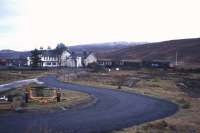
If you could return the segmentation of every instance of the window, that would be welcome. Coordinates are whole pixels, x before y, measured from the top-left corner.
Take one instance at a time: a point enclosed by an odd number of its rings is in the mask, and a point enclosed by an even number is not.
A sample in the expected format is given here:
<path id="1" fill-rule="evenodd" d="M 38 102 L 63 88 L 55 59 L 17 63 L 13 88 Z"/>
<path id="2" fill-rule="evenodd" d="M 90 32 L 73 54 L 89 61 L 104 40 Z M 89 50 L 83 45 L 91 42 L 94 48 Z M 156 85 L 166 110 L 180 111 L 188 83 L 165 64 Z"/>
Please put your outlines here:
<path id="1" fill-rule="evenodd" d="M 45 64 L 50 65 L 51 65 L 51 62 L 48 62 Z"/>

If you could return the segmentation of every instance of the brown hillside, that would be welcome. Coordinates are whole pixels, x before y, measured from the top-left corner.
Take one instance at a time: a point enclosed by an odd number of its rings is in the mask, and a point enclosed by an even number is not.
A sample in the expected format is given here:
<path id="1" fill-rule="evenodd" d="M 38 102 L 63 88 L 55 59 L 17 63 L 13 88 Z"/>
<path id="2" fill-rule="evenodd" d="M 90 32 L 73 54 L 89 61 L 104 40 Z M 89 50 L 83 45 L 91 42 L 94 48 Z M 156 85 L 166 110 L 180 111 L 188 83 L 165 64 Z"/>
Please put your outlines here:
<path id="1" fill-rule="evenodd" d="M 108 52 L 101 54 L 98 55 L 99 58 L 104 58 L 130 59 L 152 60 L 164 60 L 175 61 L 176 53 L 177 50 L 178 54 L 178 58 L 179 62 L 189 63 L 200 64 L 200 38 L 196 38 L 194 39 L 190 39 L 174 40 L 161 42 L 155 43 L 151 43 L 142 45 L 130 46 L 129 47 L 114 51 L 115 52 Z"/>

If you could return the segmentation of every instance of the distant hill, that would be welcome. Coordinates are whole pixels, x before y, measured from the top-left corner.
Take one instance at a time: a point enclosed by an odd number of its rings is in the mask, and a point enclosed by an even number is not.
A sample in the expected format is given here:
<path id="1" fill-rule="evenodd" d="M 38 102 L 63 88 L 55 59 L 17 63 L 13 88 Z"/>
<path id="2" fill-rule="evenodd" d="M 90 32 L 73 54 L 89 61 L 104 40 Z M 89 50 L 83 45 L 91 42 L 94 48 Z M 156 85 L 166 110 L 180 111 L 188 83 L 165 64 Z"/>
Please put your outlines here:
<path id="1" fill-rule="evenodd" d="M 144 43 L 134 42 L 128 43 L 130 42 L 108 42 L 104 43 L 90 44 L 71 46 L 68 48 L 71 48 L 69 49 L 76 52 L 81 51 L 91 51 L 97 53 L 105 52 L 109 52 L 121 49 L 126 48 L 129 46 L 133 46 L 141 44 L 145 44 Z"/>
<path id="2" fill-rule="evenodd" d="M 176 53 L 177 51 L 178 55 L 178 61 L 184 63 L 189 64 L 191 63 L 196 64 L 200 64 L 200 38 L 194 38 L 192 39 L 187 39 L 173 40 L 161 42 L 151 43 L 145 44 L 143 45 L 129 46 L 126 48 L 121 49 L 110 52 L 99 54 L 99 58 L 108 58 L 127 59 L 132 59 L 151 60 L 164 60 L 175 61 Z"/>
<path id="3" fill-rule="evenodd" d="M 24 58 L 30 55 L 30 52 L 28 51 L 21 52 L 17 51 L 9 50 L 0 50 L 0 58 L 7 59 L 11 59 Z"/>
<path id="4" fill-rule="evenodd" d="M 178 55 L 178 61 L 184 64 L 190 64 L 188 65 L 194 64 L 192 65 L 196 64 L 200 67 L 200 38 L 194 38 L 190 39 L 186 39 L 174 40 L 160 42 L 152 43 L 139 43 L 117 42 L 105 43 L 80 45 L 72 46 L 69 47 L 71 51 L 77 52 L 88 51 L 92 51 L 96 54 L 99 59 L 126 59 L 147 60 L 167 60 L 173 62 L 175 61 L 176 53 L 177 51 Z M 25 57 L 29 55 L 30 55 L 30 51 L 18 52 L 19 51 L 5 50 L 0 50 L 0 58 L 14 58 Z"/>
<path id="5" fill-rule="evenodd" d="M 97 54 L 100 53 L 108 51 L 106 52 L 108 52 L 117 50 L 128 47 L 128 46 L 133 45 L 142 44 L 140 43 L 136 43 L 120 42 L 109 42 L 107 43 L 90 44 L 81 45 L 71 46 L 68 48 L 72 51 L 76 52 L 91 51 Z M 10 50 L 0 50 L 0 58 L 15 59 L 21 57 L 26 57 L 30 55 L 30 51 L 24 51 L 22 52 Z"/>

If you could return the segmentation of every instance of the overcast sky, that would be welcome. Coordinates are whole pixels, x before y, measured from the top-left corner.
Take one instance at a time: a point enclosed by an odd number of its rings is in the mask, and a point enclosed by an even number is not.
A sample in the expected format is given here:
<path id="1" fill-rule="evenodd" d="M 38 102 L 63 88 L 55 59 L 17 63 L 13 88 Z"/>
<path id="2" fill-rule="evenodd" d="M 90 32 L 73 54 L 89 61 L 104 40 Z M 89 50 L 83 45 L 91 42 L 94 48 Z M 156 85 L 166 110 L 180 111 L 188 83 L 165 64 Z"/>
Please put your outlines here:
<path id="1" fill-rule="evenodd" d="M 0 49 L 28 50 L 42 46 L 46 47 L 49 45 L 54 48 L 58 42 L 62 42 L 68 45 L 117 41 L 140 42 L 149 42 L 167 40 L 171 39 L 186 38 L 200 37 L 200 10 L 199 6 L 200 4 L 199 0 L 0 0 Z"/>

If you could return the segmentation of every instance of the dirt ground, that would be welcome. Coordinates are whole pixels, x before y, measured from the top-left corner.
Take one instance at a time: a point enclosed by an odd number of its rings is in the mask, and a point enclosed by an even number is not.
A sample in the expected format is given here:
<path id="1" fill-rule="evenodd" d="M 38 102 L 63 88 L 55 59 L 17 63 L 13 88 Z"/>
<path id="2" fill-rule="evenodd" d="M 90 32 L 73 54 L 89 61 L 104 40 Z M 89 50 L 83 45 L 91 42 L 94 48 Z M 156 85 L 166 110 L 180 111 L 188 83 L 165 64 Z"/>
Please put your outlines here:
<path id="1" fill-rule="evenodd" d="M 60 79 L 65 81 L 93 86 L 104 87 L 108 87 L 112 89 L 119 89 L 125 91 L 133 92 L 142 94 L 156 97 L 169 100 L 178 104 L 179 106 L 179 111 L 175 114 L 167 118 L 161 119 L 163 120 L 158 120 L 151 122 L 144 123 L 144 124 L 123 129 L 116 131 L 112 131 L 115 133 L 200 133 L 200 74 L 190 73 L 184 73 L 172 71 L 172 70 L 168 71 L 160 69 L 142 69 L 138 70 L 123 70 L 117 71 L 113 70 L 110 72 L 98 73 L 84 72 L 68 75 L 67 80 L 65 75 L 60 76 Z"/>

